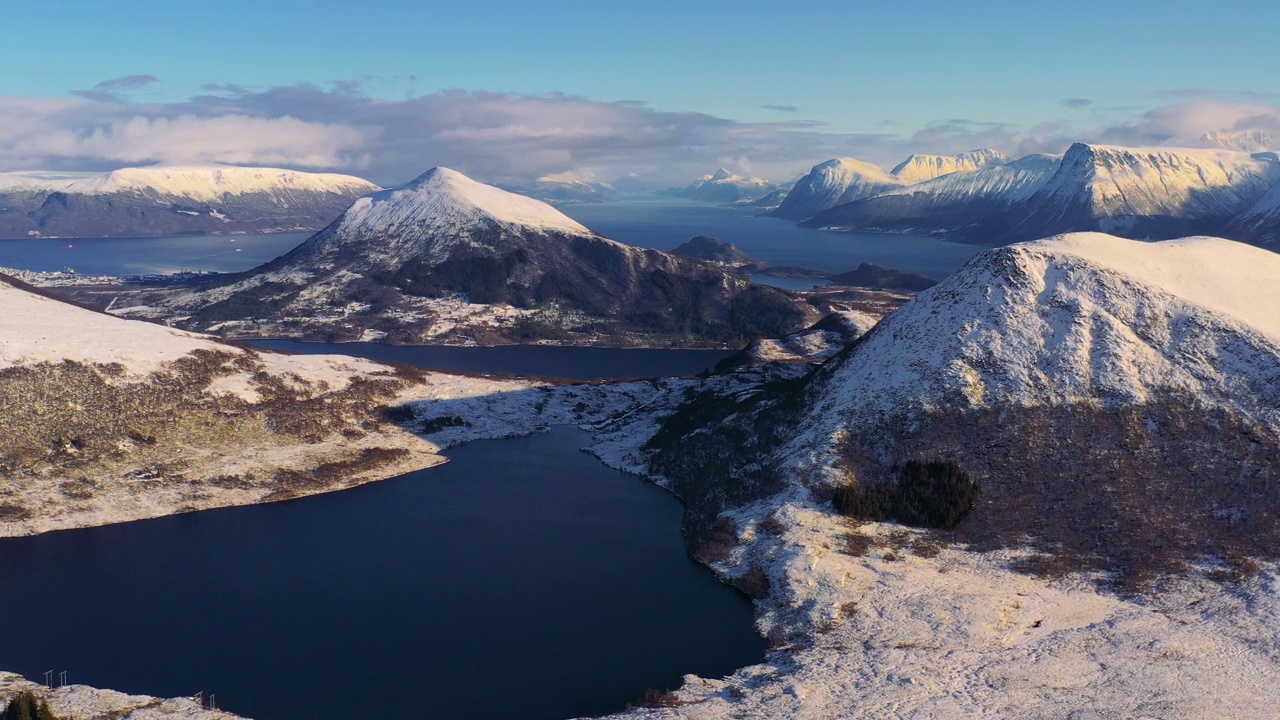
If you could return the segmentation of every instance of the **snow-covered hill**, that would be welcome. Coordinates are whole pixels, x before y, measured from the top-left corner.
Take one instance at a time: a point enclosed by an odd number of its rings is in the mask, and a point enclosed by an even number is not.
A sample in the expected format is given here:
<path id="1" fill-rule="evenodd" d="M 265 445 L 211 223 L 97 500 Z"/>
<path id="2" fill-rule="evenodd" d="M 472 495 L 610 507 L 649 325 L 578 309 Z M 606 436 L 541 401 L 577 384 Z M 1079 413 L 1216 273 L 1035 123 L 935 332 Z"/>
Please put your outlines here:
<path id="1" fill-rule="evenodd" d="M 1267 715 L 1280 699 L 1280 661 L 1274 642 L 1280 619 L 1280 319 L 1280 254 L 1209 236 L 1150 243 L 1094 233 L 1078 233 L 986 251 L 940 284 L 917 296 L 806 378 L 755 384 L 740 375 L 710 379 L 649 443 L 650 470 L 682 495 L 692 553 L 758 599 L 758 626 L 775 647 L 762 663 L 721 681 L 688 677 L 676 697 L 682 718 L 1070 717 L 1077 715 L 1186 718 Z M 897 512 L 922 507 L 964 507 L 958 526 L 924 531 Z M 938 479 L 948 473 L 979 493 L 961 501 Z M 908 468 L 931 468 L 931 485 L 908 481 Z M 625 717 L 664 718 L 666 710 L 638 710 Z"/>
<path id="2" fill-rule="evenodd" d="M 46 173 L 7 173 L 0 177 L 0 237 L 86 237 L 147 236 L 207 232 L 264 232 L 288 230 L 314 230 L 327 224 L 356 198 L 378 189 L 372 183 L 347 175 L 308 173 L 270 168 L 157 166 L 140 168 L 126 168 L 99 175 Z"/>
<path id="3" fill-rule="evenodd" d="M 799 220 L 810 218 L 823 211 L 841 204 L 874 196 L 901 186 L 905 183 L 898 178 L 885 172 L 878 166 L 851 158 L 836 158 L 814 166 L 806 176 L 799 180 L 773 214 L 785 218 Z"/>
<path id="4" fill-rule="evenodd" d="M 802 226 L 851 231 L 933 234 L 958 236 L 973 232 L 971 228 L 982 227 L 1036 193 L 1057 171 L 1062 156 L 1035 154 L 1004 164 L 995 164 L 975 171 L 955 172 L 909 186 L 889 190 L 877 196 L 837 206 L 801 223 Z"/>
<path id="5" fill-rule="evenodd" d="M 838 427 L 867 424 L 935 409 L 1053 406 L 1094 402 L 1143 404 L 1171 394 L 1223 408 L 1280 432 L 1280 261 L 1280 255 L 1226 239 L 1202 237 L 1147 243 L 1096 233 L 1075 233 L 983 252 L 938 286 L 926 291 L 882 323 L 860 346 L 822 372 L 820 398 L 808 413 L 810 438 L 830 438 Z"/>
<path id="6" fill-rule="evenodd" d="M 992 149 L 979 149 L 951 156 L 927 155 L 913 154 L 892 169 L 891 174 L 906 183 L 918 183 L 934 179 L 940 176 L 958 172 L 972 172 L 986 168 L 1004 164 L 1013 160 L 1008 156 Z"/>
<path id="7" fill-rule="evenodd" d="M 1076 143 L 1068 149 L 1055 174 L 1039 191 L 991 225 L 989 243 L 1005 243 L 1076 231 L 1101 231 L 1132 238 L 1163 239 L 1193 234 L 1222 233 L 1228 222 L 1260 198 L 1280 177 L 1280 164 L 1269 154 L 1254 155 L 1225 150 L 1136 149 Z"/>
<path id="8" fill-rule="evenodd" d="M 803 326 L 816 312 L 811 306 L 774 289 L 759 287 L 725 271 L 659 251 L 630 247 L 600 236 L 545 203 L 473 181 L 457 171 L 437 167 L 404 186 L 360 198 L 339 219 L 289 253 L 249 273 L 234 284 L 134 301 L 161 305 L 160 313 L 189 328 L 235 334 L 380 339 L 403 343 L 431 341 L 484 342 L 562 338 L 570 328 L 586 343 L 680 342 L 734 344 L 756 334 L 784 334 Z"/>
<path id="9" fill-rule="evenodd" d="M 664 194 L 702 202 L 726 204 L 759 199 L 779 189 L 778 185 L 757 177 L 738 175 L 724 168 L 720 168 L 715 173 L 703 176 L 686 187 L 668 190 Z"/>

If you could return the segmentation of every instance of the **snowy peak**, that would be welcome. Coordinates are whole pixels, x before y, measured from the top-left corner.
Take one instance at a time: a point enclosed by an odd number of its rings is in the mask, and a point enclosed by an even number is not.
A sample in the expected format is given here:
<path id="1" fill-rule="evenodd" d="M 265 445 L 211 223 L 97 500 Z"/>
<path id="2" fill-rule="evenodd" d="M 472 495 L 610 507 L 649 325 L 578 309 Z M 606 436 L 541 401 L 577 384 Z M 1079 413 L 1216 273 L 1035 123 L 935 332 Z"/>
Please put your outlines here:
<path id="1" fill-rule="evenodd" d="M 1191 150 L 1156 148 L 1129 148 L 1075 143 L 1065 153 L 1058 175 L 1044 188 L 1049 194 L 1084 192 L 1094 212 L 1100 216 L 1137 215 L 1167 215 L 1189 217 L 1216 212 L 1237 212 L 1263 194 L 1280 175 L 1280 164 L 1244 153 L 1225 150 Z"/>
<path id="2" fill-rule="evenodd" d="M 342 233 L 379 234 L 413 232 L 417 234 L 451 232 L 493 226 L 513 230 L 591 235 L 591 231 L 546 203 L 478 182 L 452 169 L 437 166 L 402 186 L 358 199 L 336 223 L 336 231 Z"/>
<path id="3" fill-rule="evenodd" d="M 891 171 L 892 175 L 907 183 L 919 183 L 952 173 L 961 172 L 973 172 L 984 168 L 1001 165 L 1009 162 L 1012 158 L 997 151 L 988 149 L 979 149 L 952 156 L 926 155 L 911 155 Z"/>
<path id="4" fill-rule="evenodd" d="M 63 193 L 78 195 L 103 195 L 117 193 L 134 193 L 176 197 L 198 202 L 217 202 L 229 196 L 241 196 L 256 193 L 295 193 L 364 194 L 378 189 L 373 183 L 348 175 L 301 172 L 283 169 L 212 166 L 156 166 L 119 169 L 103 175 L 78 180 L 61 189 Z"/>
<path id="5" fill-rule="evenodd" d="M 745 200 L 753 200 L 764 196 L 776 190 L 778 186 L 761 178 L 738 175 L 723 167 L 712 174 L 703 176 L 684 188 L 664 191 L 665 194 L 703 202 L 724 203 L 733 203 Z"/>
<path id="6" fill-rule="evenodd" d="M 1195 237 L 1149 244 L 1098 233 L 1075 233 L 986 251 L 885 320 L 846 360 L 826 370 L 824 406 L 814 409 L 815 422 L 827 424 L 821 413 L 833 413 L 843 423 L 873 422 L 907 409 L 911 412 L 933 408 L 1020 407 L 1106 402 L 1145 403 L 1172 395 L 1193 397 L 1196 402 L 1232 409 L 1276 429 L 1280 427 L 1280 314 L 1280 254 L 1219 238 Z"/>
<path id="7" fill-rule="evenodd" d="M 774 213 L 778 216 L 793 219 L 807 219 L 823 211 L 841 204 L 874 196 L 903 185 L 900 179 L 883 171 L 877 165 L 846 157 L 833 159 L 814 166 L 809 173 L 796 184 Z"/>

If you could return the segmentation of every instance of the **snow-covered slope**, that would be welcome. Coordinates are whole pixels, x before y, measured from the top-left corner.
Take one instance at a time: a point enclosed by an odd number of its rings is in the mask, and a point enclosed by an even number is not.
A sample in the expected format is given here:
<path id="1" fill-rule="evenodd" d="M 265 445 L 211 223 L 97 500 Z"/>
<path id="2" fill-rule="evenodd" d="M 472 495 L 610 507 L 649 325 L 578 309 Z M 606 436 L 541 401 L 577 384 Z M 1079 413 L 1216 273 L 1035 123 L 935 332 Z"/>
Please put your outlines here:
<path id="1" fill-rule="evenodd" d="M 1224 234 L 1236 238 L 1261 245 L 1273 247 L 1280 243 L 1280 182 L 1276 182 L 1269 191 L 1237 216 L 1231 220 Z"/>
<path id="2" fill-rule="evenodd" d="M 979 149 L 952 156 L 926 155 L 913 154 L 892 169 L 891 174 L 908 183 L 918 183 L 930 180 L 946 174 L 961 172 L 971 172 L 1008 163 L 1012 158 L 995 150 Z"/>
<path id="3" fill-rule="evenodd" d="M 745 333 L 795 329 L 815 311 L 805 303 L 701 263 L 653 250 L 633 248 L 600 236 L 545 203 L 480 183 L 450 169 L 436 167 L 404 186 L 360 198 L 333 224 L 285 255 L 253 271 L 237 283 L 160 301 L 188 328 L 247 334 L 298 334 L 298 325 L 307 325 L 305 337 L 333 337 L 337 331 L 366 339 L 368 331 L 403 342 L 440 341 L 444 333 L 469 340 L 498 333 L 504 341 L 540 339 L 534 332 L 562 332 L 565 326 L 616 323 L 607 342 L 619 343 L 632 331 L 735 342 Z M 470 326 L 458 325 L 461 314 L 470 316 Z M 599 329 L 583 342 L 600 342 Z M 745 312 L 745 304 L 759 304 L 755 312 Z M 292 323 L 292 330 L 274 323 Z"/>
<path id="4" fill-rule="evenodd" d="M 0 278 L 0 368 L 26 363 L 72 361 L 110 364 L 119 363 L 134 372 L 150 372 L 164 363 L 186 355 L 197 349 L 212 350 L 227 348 L 210 339 L 183 331 L 150 324 L 126 320 L 91 311 L 23 289 Z"/>
<path id="5" fill-rule="evenodd" d="M 807 442 L 834 437 L 839 427 L 866 426 L 932 409 L 1053 406 L 1093 402 L 1139 404 L 1172 395 L 1228 409 L 1280 432 L 1280 255 L 1233 241 L 1202 236 L 1149 244 L 1097 233 L 1077 233 L 987 251 L 889 317 L 852 352 L 822 370 L 819 398 L 807 415 Z"/>
<path id="6" fill-rule="evenodd" d="M 823 211 L 841 204 L 874 196 L 901 186 L 905 183 L 898 178 L 885 172 L 878 166 L 851 158 L 836 158 L 817 165 L 789 192 L 774 214 L 788 219 L 803 220 L 814 216 Z"/>
<path id="7" fill-rule="evenodd" d="M 1228 222 L 1264 194 L 1280 177 L 1280 165 L 1272 156 L 1217 150 L 1145 149 L 1076 144 L 1067 151 L 1054 176 L 1035 194 L 992 227 L 990 241 L 1000 243 L 1029 239 L 1062 232 L 1098 230 L 1127 237 L 1161 239 L 1191 234 L 1221 232 Z"/>
<path id="8" fill-rule="evenodd" d="M 140 168 L 126 168 L 99 175 L 47 173 L 12 173 L 0 178 L 0 203 L 5 204 L 6 216 L 0 220 L 0 237 L 44 236 L 73 237 L 141 236 L 201 232 L 259 232 L 283 230 L 314 230 L 328 223 L 356 198 L 378 189 L 372 183 L 347 175 L 309 173 L 270 168 L 157 166 Z"/>
<path id="9" fill-rule="evenodd" d="M 912 185 L 889 190 L 877 196 L 834 207 L 802 223 L 803 226 L 856 231 L 955 235 L 990 221 L 1034 195 L 1056 172 L 1062 156 L 1035 154 L 1010 162 L 967 172 L 956 172 Z"/>
<path id="10" fill-rule="evenodd" d="M 756 200 L 778 190 L 777 185 L 761 178 L 738 175 L 724 168 L 720 168 L 715 173 L 703 176 L 683 189 L 674 189 L 666 193 L 679 197 L 703 202 L 722 203 L 734 203 L 745 200 Z"/>

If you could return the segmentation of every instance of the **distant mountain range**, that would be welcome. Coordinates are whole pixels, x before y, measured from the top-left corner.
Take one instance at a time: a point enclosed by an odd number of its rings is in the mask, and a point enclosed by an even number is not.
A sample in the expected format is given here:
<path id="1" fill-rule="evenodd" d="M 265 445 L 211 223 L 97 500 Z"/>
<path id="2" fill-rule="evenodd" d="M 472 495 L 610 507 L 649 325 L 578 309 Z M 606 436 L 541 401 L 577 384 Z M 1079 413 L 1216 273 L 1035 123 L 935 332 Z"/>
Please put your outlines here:
<path id="1" fill-rule="evenodd" d="M 674 188 L 664 191 L 664 195 L 703 202 L 722 204 L 729 204 L 760 199 L 779 190 L 781 186 L 760 178 L 737 175 L 724 168 L 720 168 L 715 173 L 703 176 L 684 188 Z"/>
<path id="2" fill-rule="evenodd" d="M 502 189 L 554 204 L 572 204 L 617 201 L 626 195 L 609 183 L 572 180 L 560 180 L 544 177 L 528 183 L 501 185 Z"/>
<path id="3" fill-rule="evenodd" d="M 160 166 L 122 169 L 103 174 L 31 172 L 27 173 L 0 173 L 0 238 L 63 237 L 138 237 L 218 233 L 258 233 L 288 231 L 314 231 L 327 225 L 357 198 L 379 189 L 376 185 L 349 175 L 309 173 L 271 168 Z"/>
<path id="4" fill-rule="evenodd" d="M 817 165 L 781 204 L 774 214 L 801 221 L 802 226 L 842 231 L 930 234 L 978 244 L 1001 245 L 1067 232 L 1099 231 L 1136 239 L 1165 239 L 1197 234 L 1219 235 L 1257 244 L 1275 243 L 1280 234 L 1280 163 L 1276 154 L 1202 149 L 1139 149 L 1076 143 L 1063 156 L 1033 155 L 1011 161 L 992 151 L 977 151 L 953 158 L 911 158 L 886 175 L 873 166 L 841 158 Z M 910 184 L 905 179 L 926 177 L 935 170 L 942 174 Z"/>

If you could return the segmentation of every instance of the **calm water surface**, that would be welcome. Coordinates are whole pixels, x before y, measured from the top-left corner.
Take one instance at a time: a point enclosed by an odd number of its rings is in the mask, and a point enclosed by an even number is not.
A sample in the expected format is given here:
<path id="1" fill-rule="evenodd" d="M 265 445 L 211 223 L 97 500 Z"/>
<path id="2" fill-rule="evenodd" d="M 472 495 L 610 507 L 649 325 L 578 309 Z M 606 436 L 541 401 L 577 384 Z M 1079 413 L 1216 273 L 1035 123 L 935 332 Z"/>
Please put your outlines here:
<path id="1" fill-rule="evenodd" d="M 564 206 L 559 209 L 580 222 L 613 239 L 640 247 L 669 250 L 697 235 L 709 235 L 733 243 L 747 253 L 774 265 L 797 265 L 833 272 L 849 271 L 866 260 L 941 280 L 983 248 L 926 237 L 825 232 L 800 228 L 790 221 L 759 216 L 752 211 L 674 200 L 632 201 Z M 0 241 L 0 266 L 29 270 L 56 271 L 69 266 L 81 273 L 118 275 L 177 272 L 181 270 L 231 272 L 247 270 L 287 252 L 309 236 L 306 232 L 260 235 L 204 236 L 140 239 L 32 239 Z"/>
<path id="2" fill-rule="evenodd" d="M 162 238 L 38 239 L 0 240 L 0 266 L 33 271 L 60 271 L 69 266 L 81 274 L 100 275 L 125 275 L 170 273 L 182 271 L 238 272 L 257 266 L 287 252 L 307 238 L 312 233 L 278 233 L 270 234 L 222 236 L 187 236 Z"/>
<path id="3" fill-rule="evenodd" d="M 763 641 L 753 633 L 751 604 L 686 557 L 679 528 L 680 505 L 671 495 L 640 479 L 609 469 L 577 449 L 590 441 L 582 431 L 559 427 L 547 435 L 472 443 L 449 452 L 450 464 L 350 490 L 277 504 L 225 509 L 106 527 L 0 541 L 0 666 L 39 680 L 47 669 L 68 670 L 70 681 L 163 696 L 216 693 L 220 707 L 263 720 L 369 717 L 370 706 L 387 718 L 557 718 L 619 710 L 649 687 L 675 687 L 685 672 L 717 677 L 763 658 Z"/>
<path id="4" fill-rule="evenodd" d="M 633 200 L 608 203 L 567 205 L 558 208 L 579 222 L 612 239 L 632 245 L 668 251 L 697 235 L 709 235 L 736 245 L 749 255 L 778 266 L 795 265 L 833 272 L 849 271 L 866 261 L 942 279 L 984 248 L 926 237 L 893 235 L 826 232 L 799 228 L 791 221 L 757 215 L 754 211 L 672 200 Z"/>

